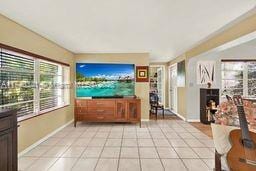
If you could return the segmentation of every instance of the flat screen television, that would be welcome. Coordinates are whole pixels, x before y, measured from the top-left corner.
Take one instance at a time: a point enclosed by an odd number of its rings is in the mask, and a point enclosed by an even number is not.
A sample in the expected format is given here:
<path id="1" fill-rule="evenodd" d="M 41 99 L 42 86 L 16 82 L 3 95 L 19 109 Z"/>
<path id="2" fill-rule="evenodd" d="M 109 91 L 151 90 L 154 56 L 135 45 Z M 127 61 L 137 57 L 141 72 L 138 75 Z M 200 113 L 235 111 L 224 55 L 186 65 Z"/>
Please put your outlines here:
<path id="1" fill-rule="evenodd" d="M 126 64 L 92 63 L 76 63 L 76 98 L 89 97 L 114 97 L 133 96 L 135 93 L 135 83 L 134 64 Z"/>

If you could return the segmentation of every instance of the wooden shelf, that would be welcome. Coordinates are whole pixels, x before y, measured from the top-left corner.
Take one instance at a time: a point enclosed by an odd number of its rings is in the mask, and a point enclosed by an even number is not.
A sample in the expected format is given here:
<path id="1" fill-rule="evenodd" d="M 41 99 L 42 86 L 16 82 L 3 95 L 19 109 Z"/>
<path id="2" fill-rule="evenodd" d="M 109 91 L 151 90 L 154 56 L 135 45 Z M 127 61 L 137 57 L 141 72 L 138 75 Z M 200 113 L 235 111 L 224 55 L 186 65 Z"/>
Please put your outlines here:
<path id="1" fill-rule="evenodd" d="M 216 111 L 216 109 L 208 109 L 208 107 L 207 106 L 209 101 L 212 100 L 216 103 L 216 106 L 219 105 L 219 89 L 200 89 L 200 122 L 201 122 L 205 124 L 210 124 L 212 121 L 208 119 L 208 111 Z"/>

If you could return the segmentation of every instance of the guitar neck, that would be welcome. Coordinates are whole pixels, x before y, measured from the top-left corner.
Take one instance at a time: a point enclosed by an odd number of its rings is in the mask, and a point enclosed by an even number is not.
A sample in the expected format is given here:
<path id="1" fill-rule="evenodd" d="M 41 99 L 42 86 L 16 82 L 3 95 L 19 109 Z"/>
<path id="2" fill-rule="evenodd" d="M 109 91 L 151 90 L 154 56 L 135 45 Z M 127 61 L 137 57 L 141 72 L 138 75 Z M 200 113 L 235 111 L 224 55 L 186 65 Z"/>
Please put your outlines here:
<path id="1" fill-rule="evenodd" d="M 245 115 L 244 108 L 243 106 L 237 106 L 239 119 L 240 125 L 242 132 L 242 138 L 244 139 L 251 140 L 250 133 L 249 135 L 249 130 L 247 120 Z"/>

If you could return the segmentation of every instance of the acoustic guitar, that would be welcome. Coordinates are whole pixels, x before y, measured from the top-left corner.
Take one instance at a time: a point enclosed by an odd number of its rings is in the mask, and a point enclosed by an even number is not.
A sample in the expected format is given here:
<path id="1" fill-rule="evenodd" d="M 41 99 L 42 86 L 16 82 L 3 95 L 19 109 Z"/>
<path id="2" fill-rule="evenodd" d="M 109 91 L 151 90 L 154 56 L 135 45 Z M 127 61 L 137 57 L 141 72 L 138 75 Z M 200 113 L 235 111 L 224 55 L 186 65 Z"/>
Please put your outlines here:
<path id="1" fill-rule="evenodd" d="M 230 132 L 230 135 L 229 135 L 232 146 L 230 150 L 227 155 L 227 160 L 230 170 L 235 171 L 256 171 L 256 134 L 252 132 L 249 131 L 247 122 L 244 110 L 243 103 L 241 96 L 234 96 L 233 99 L 234 102 L 237 107 L 240 125 L 241 129 L 237 129 Z"/>

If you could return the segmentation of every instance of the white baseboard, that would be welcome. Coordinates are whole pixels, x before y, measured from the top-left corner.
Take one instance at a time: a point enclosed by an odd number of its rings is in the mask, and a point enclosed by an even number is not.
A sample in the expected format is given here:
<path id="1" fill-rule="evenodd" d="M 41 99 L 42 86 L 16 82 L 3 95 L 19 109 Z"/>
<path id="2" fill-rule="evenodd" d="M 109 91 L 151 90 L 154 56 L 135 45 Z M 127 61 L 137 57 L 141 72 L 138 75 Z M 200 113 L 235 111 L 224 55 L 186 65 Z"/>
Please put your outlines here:
<path id="1" fill-rule="evenodd" d="M 200 119 L 187 119 L 187 122 L 200 122 Z"/>
<path id="2" fill-rule="evenodd" d="M 18 157 L 20 157 L 32 149 L 40 144 L 44 141 L 48 139 L 50 137 L 64 128 L 73 122 L 75 120 L 72 120 L 68 122 L 55 130 L 39 140 L 30 146 L 26 148 L 26 149 L 19 153 L 18 152 Z"/>
<path id="3" fill-rule="evenodd" d="M 186 121 L 186 118 L 181 115 L 177 113 L 172 110 L 170 111 L 173 113 L 183 120 Z"/>
<path id="4" fill-rule="evenodd" d="M 142 122 L 148 122 L 150 120 L 148 119 L 141 119 Z"/>
<path id="5" fill-rule="evenodd" d="M 175 113 L 178 117 L 185 121 L 186 121 L 186 118 L 181 115 L 177 113 Z"/>

